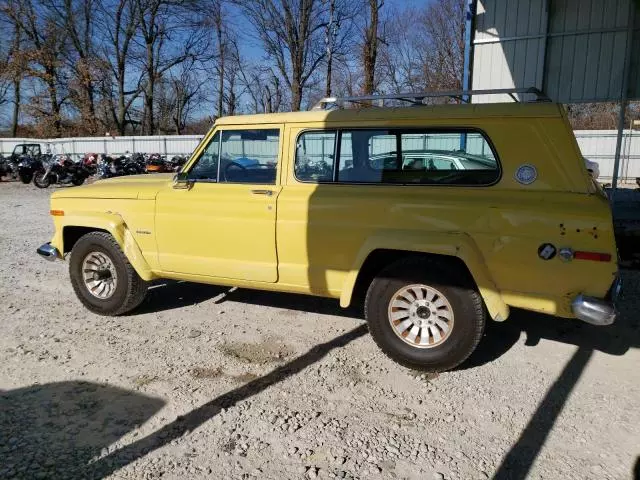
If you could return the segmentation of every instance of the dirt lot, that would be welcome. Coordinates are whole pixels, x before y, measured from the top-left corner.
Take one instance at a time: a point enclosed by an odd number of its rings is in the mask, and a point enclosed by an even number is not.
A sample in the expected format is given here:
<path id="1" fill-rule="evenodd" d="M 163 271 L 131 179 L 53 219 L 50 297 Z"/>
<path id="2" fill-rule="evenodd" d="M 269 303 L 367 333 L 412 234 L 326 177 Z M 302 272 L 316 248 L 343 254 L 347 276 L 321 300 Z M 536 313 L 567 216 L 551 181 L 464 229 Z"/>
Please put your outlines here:
<path id="1" fill-rule="evenodd" d="M 639 274 L 625 271 L 622 317 L 616 325 L 605 329 L 516 311 L 508 322 L 491 325 L 473 357 L 458 370 L 432 377 L 416 374 L 390 362 L 375 347 L 357 310 L 343 312 L 334 301 L 299 296 L 226 289 L 182 283 L 157 283 L 135 315 L 108 319 L 88 313 L 76 300 L 63 262 L 48 263 L 36 256 L 34 249 L 52 235 L 47 192 L 14 183 L 1 183 L 0 196 L 0 478 L 368 478 L 473 479 L 491 478 L 626 479 L 640 468 L 640 357 Z"/>

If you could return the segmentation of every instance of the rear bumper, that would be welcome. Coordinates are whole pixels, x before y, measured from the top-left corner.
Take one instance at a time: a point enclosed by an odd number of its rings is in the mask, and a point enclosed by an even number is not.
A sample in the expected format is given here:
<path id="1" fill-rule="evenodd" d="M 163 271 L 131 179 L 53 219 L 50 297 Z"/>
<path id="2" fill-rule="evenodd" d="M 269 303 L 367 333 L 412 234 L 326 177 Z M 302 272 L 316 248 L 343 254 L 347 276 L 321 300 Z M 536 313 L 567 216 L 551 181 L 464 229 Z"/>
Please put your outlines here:
<path id="1" fill-rule="evenodd" d="M 50 261 L 57 259 L 61 259 L 62 257 L 58 249 L 53 247 L 49 242 L 42 245 L 37 249 L 37 253 L 44 258 Z"/>
<path id="2" fill-rule="evenodd" d="M 618 277 L 614 283 L 606 299 L 595 298 L 582 295 L 578 295 L 572 302 L 572 311 L 578 319 L 594 325 L 600 326 L 611 325 L 615 320 L 617 316 L 616 301 L 621 290 L 621 282 Z"/>

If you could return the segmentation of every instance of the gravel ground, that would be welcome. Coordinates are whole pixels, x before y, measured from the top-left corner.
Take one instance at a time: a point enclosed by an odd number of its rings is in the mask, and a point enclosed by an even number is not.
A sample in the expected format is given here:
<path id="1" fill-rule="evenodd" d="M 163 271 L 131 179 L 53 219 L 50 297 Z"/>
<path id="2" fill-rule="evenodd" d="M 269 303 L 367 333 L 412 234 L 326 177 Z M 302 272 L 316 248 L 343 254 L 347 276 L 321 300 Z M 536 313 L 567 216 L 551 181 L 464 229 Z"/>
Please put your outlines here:
<path id="1" fill-rule="evenodd" d="M 625 272 L 621 320 L 613 327 L 603 328 L 515 311 L 508 322 L 490 325 L 475 355 L 458 370 L 433 376 L 418 375 L 391 362 L 376 349 L 357 310 L 342 311 L 334 301 L 293 295 L 234 290 L 176 282 L 158 282 L 138 311 L 128 317 L 106 318 L 87 313 L 72 293 L 65 262 L 45 263 L 34 254 L 37 246 L 51 237 L 52 225 L 47 213 L 49 192 L 14 183 L 1 183 L 0 192 L 0 478 L 265 478 L 364 478 L 477 479 L 490 478 L 630 479 L 640 468 L 640 362 L 639 273 Z"/>

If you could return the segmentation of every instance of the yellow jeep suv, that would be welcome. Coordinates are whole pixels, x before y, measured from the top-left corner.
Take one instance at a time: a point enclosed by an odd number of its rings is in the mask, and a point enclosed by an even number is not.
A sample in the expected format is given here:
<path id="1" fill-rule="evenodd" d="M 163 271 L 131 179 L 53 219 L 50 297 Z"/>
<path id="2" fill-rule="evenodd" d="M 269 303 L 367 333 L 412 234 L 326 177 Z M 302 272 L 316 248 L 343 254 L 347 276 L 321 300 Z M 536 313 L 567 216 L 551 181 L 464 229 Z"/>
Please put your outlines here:
<path id="1" fill-rule="evenodd" d="M 614 321 L 617 280 L 617 255 L 608 200 L 588 172 L 561 105 L 545 102 L 505 104 L 470 104 L 348 109 L 323 108 L 305 112 L 234 116 L 218 119 L 179 175 L 142 175 L 110 179 L 54 193 L 50 202 L 56 235 L 37 252 L 50 259 L 68 257 L 71 283 L 80 301 L 92 312 L 107 315 L 125 314 L 141 304 L 150 281 L 160 278 L 316 295 L 338 299 L 347 308 L 362 291 L 369 328 L 378 346 L 393 360 L 412 368 L 441 371 L 462 363 L 476 348 L 488 319 L 505 321 L 511 306 L 605 326 Z"/>

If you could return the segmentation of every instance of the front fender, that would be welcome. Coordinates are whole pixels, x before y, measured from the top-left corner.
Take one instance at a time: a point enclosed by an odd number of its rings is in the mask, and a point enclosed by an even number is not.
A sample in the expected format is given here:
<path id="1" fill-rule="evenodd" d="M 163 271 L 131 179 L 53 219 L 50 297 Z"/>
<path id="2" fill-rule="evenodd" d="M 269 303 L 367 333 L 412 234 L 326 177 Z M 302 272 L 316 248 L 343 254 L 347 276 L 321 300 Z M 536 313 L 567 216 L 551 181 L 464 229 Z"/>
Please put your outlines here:
<path id="1" fill-rule="evenodd" d="M 76 226 L 86 228 L 92 228 L 109 232 L 114 238 L 135 270 L 142 279 L 149 281 L 156 278 L 144 257 L 138 245 L 122 217 L 118 214 L 105 212 L 106 213 L 95 213 L 87 214 L 72 214 L 63 216 L 55 217 L 55 235 L 50 243 L 61 252 L 65 252 L 64 248 L 63 229 L 66 227 Z"/>
<path id="2" fill-rule="evenodd" d="M 370 254 L 378 249 L 406 251 L 442 255 L 460 258 L 468 268 L 486 305 L 488 311 L 492 318 L 499 321 L 505 320 L 509 314 L 509 308 L 504 301 L 493 280 L 487 267 L 482 254 L 473 240 L 469 235 L 458 233 L 453 233 L 402 231 L 396 230 L 392 232 L 384 231 L 371 235 L 362 246 L 344 282 L 340 299 L 340 305 L 345 308 L 350 304 L 359 272 Z"/>

